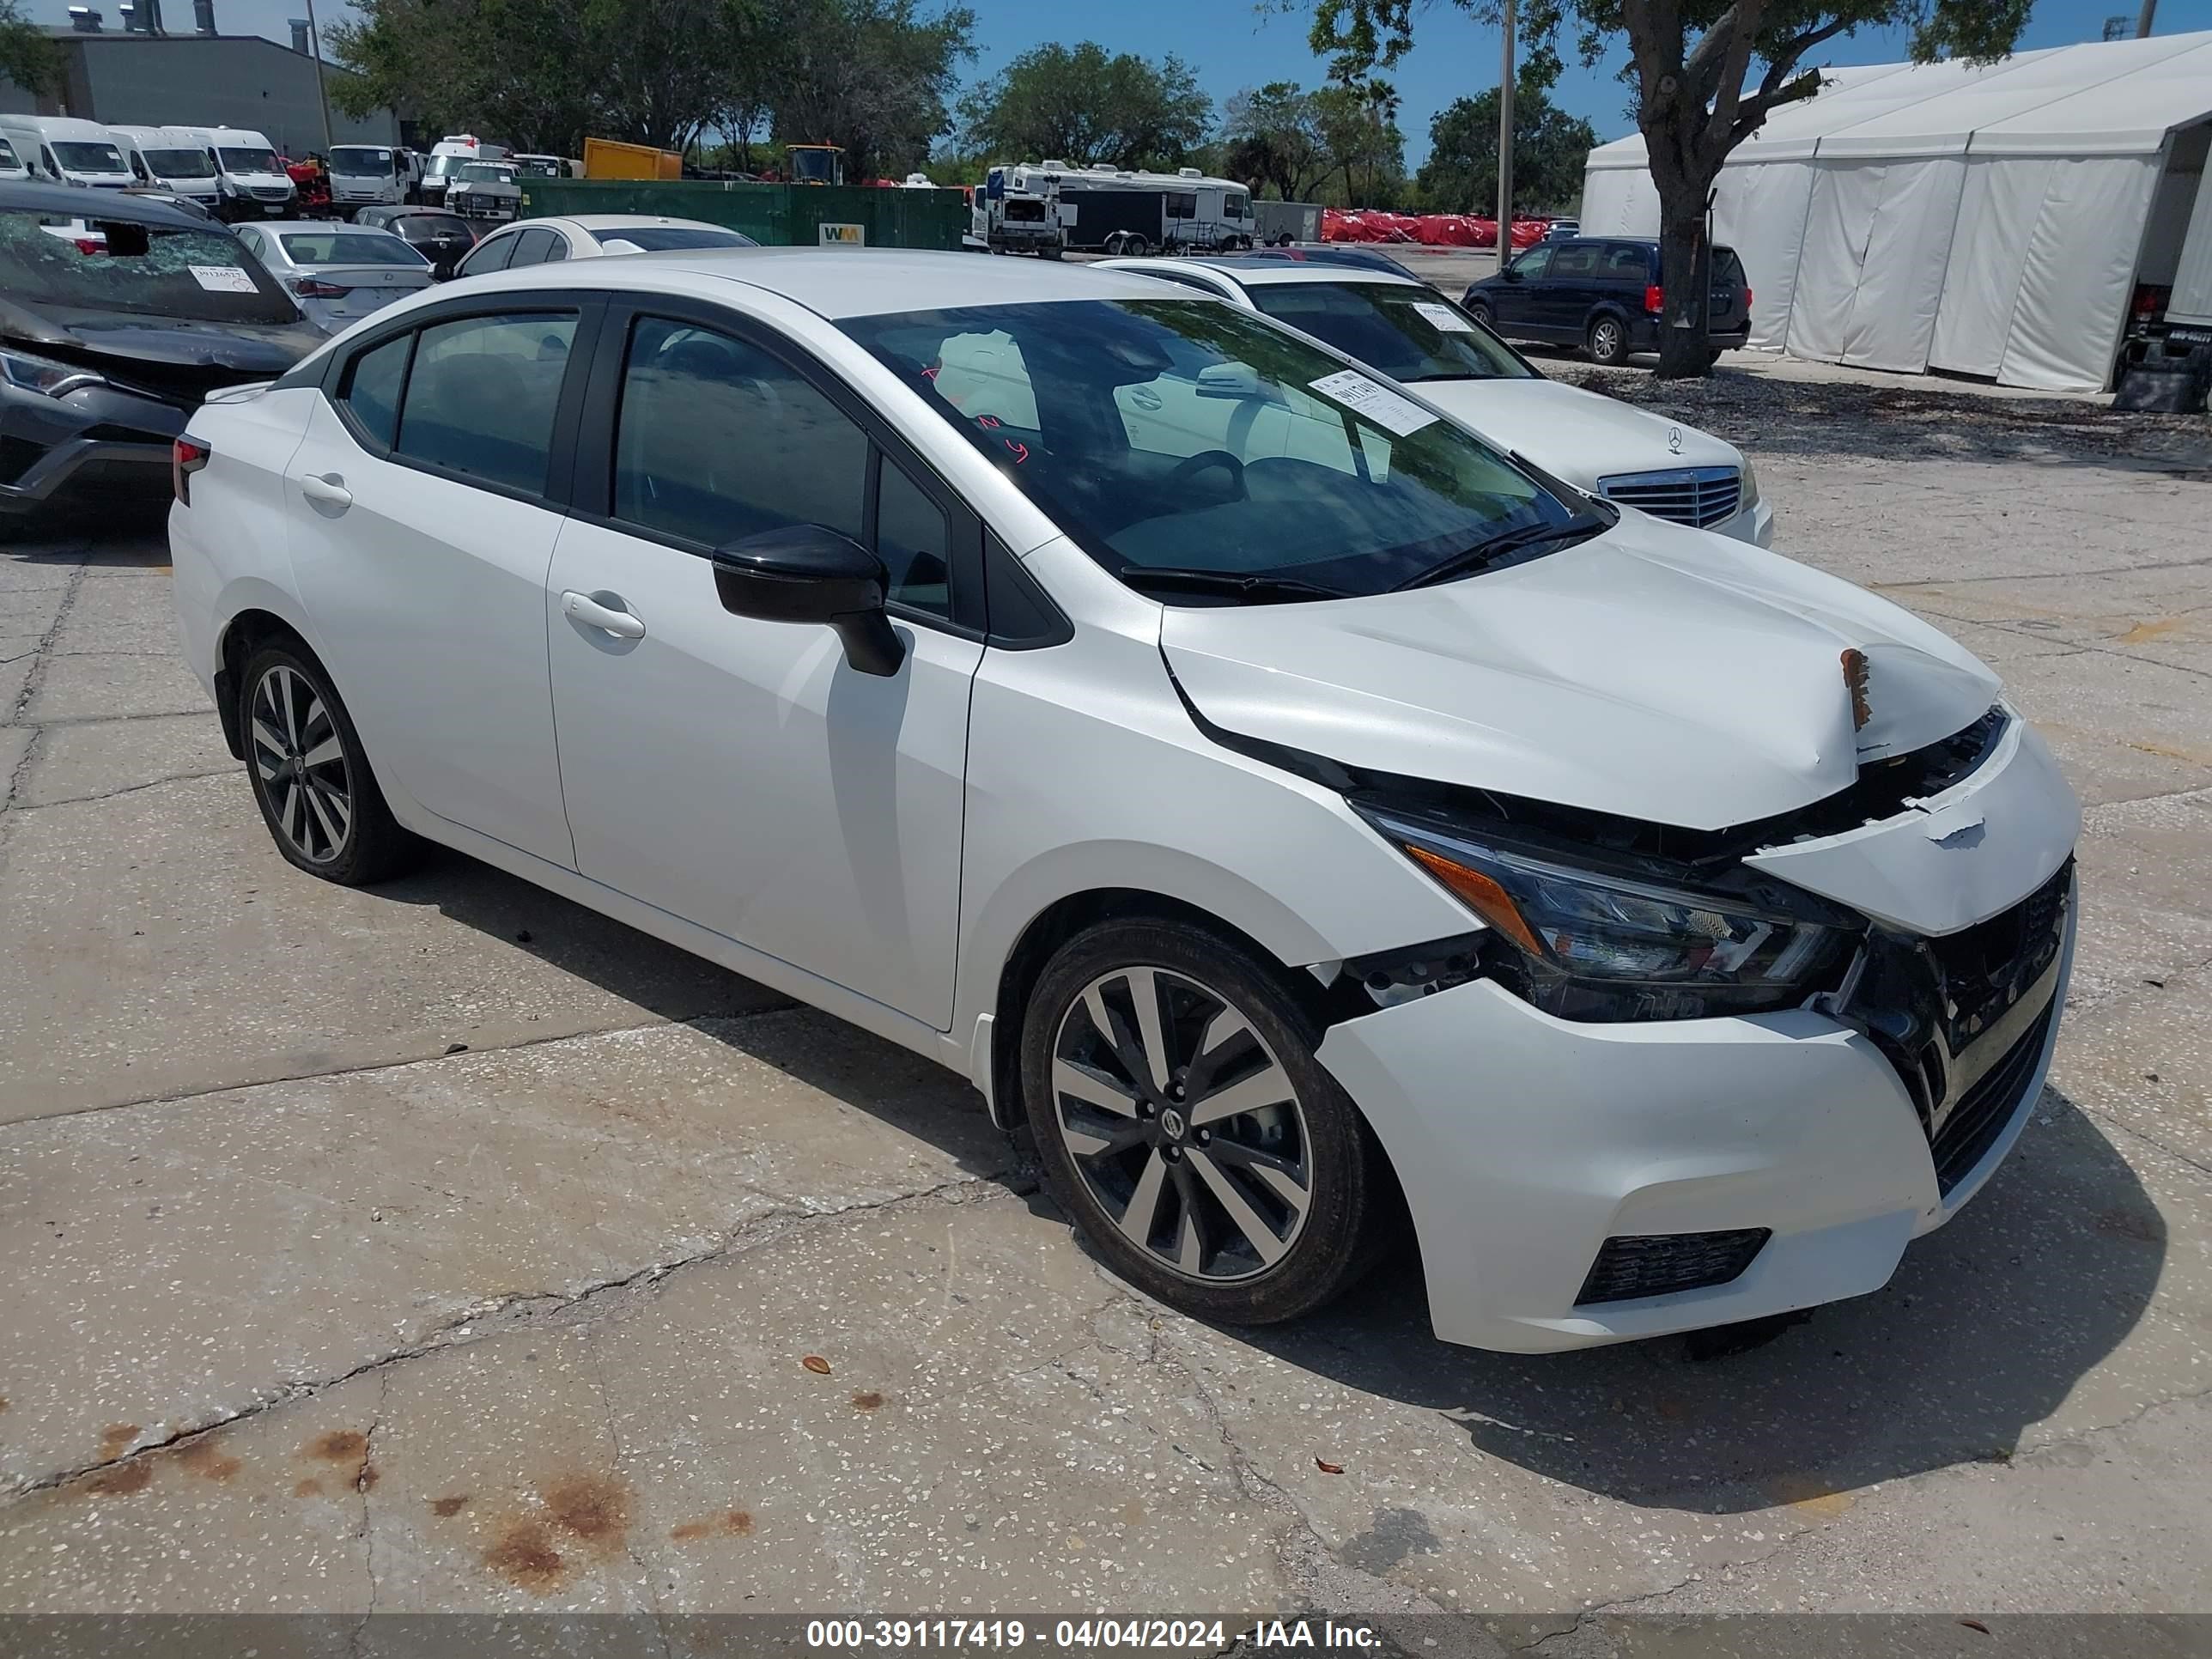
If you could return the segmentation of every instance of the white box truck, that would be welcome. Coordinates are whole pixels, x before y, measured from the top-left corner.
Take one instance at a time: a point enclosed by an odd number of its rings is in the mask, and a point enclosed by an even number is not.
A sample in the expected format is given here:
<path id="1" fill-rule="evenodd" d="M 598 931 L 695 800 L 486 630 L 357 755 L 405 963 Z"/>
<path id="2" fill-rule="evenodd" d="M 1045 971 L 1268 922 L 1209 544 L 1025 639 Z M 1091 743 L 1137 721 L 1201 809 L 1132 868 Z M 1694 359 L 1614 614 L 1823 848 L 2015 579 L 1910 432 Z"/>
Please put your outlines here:
<path id="1" fill-rule="evenodd" d="M 401 204 L 411 183 L 411 173 L 406 152 L 397 147 L 338 143 L 329 149 L 327 164 L 332 209 L 346 218 L 365 206 Z"/>

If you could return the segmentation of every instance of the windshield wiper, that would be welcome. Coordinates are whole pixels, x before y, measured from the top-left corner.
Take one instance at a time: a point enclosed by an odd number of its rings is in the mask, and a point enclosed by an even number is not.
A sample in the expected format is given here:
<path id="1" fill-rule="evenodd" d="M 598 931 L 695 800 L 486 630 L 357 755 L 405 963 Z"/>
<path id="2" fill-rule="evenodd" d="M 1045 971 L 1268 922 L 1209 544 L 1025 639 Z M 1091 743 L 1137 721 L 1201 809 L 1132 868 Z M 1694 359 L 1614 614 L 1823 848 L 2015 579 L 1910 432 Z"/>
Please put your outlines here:
<path id="1" fill-rule="evenodd" d="M 1490 537 L 1395 586 L 1394 592 L 1431 585 L 1484 570 L 1506 562 L 1511 554 L 1552 543 L 1568 544 L 1588 539 L 1610 527 L 1606 520 L 1594 514 L 1581 514 L 1563 523 L 1525 526 Z"/>
<path id="2" fill-rule="evenodd" d="M 1192 592 L 1227 594 L 1258 603 L 1342 599 L 1348 596 L 1344 591 L 1291 577 L 1262 574 L 1247 574 L 1186 568 L 1150 567 L 1131 564 L 1123 567 L 1118 574 L 1122 580 L 1135 587 L 1154 586 Z"/>

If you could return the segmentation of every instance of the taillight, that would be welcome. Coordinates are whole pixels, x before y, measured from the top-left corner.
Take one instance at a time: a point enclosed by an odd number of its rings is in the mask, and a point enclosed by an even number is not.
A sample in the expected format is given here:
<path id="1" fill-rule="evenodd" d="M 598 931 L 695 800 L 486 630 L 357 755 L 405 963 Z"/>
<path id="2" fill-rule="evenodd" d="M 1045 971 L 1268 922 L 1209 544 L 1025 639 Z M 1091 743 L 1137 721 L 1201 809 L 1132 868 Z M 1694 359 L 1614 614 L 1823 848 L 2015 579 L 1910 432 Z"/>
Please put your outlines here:
<path id="1" fill-rule="evenodd" d="M 176 500 L 182 504 L 190 505 L 189 480 L 191 476 L 205 467 L 211 458 L 211 447 L 190 436 L 179 436 L 174 441 L 173 447 L 173 485 Z"/>
<path id="2" fill-rule="evenodd" d="M 106 251 L 106 244 L 104 237 L 77 237 L 72 239 L 78 252 L 87 256 L 104 254 Z"/>
<path id="3" fill-rule="evenodd" d="M 1753 299 L 1753 290 L 1747 285 L 1743 291 L 1743 308 L 1747 312 L 1752 308 Z"/>
<path id="4" fill-rule="evenodd" d="M 1662 291 L 1661 286 L 1648 284 L 1644 291 L 1644 308 L 1647 313 L 1657 316 L 1662 310 Z"/>
<path id="5" fill-rule="evenodd" d="M 344 296 L 350 291 L 348 288 L 314 278 L 302 277 L 293 280 L 290 285 L 296 295 L 303 298 L 334 299 Z"/>

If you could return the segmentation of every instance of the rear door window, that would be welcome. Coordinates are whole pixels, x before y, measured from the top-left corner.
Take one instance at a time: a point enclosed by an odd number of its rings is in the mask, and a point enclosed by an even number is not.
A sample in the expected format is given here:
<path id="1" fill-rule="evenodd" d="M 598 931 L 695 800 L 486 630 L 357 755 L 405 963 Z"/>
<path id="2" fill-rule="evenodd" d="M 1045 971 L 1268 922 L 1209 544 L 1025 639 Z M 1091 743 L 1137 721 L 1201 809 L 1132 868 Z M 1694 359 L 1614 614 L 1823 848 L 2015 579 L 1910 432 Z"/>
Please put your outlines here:
<path id="1" fill-rule="evenodd" d="M 545 489 L 556 416 L 578 319 L 574 313 L 540 313 L 471 317 L 422 329 L 406 385 L 394 453 L 532 495 Z"/>
<path id="2" fill-rule="evenodd" d="M 1640 244 L 1614 244 L 1610 246 L 1604 263 L 1603 272 L 1606 280 L 1642 285 L 1649 281 L 1650 252 Z"/>
<path id="3" fill-rule="evenodd" d="M 1599 246 L 1594 244 L 1570 244 L 1558 249 L 1551 263 L 1550 276 L 1562 279 L 1587 278 L 1595 274 L 1599 266 Z"/>

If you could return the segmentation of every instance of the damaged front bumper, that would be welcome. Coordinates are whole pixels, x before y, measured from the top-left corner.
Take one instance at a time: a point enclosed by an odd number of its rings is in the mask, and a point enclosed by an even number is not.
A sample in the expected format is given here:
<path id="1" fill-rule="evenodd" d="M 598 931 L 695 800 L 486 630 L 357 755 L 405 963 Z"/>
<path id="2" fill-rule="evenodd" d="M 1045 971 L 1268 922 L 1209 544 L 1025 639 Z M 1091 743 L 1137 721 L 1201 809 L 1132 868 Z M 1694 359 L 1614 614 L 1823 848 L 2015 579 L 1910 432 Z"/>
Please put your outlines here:
<path id="1" fill-rule="evenodd" d="M 2016 1139 L 2048 1072 L 2070 969 L 2078 910 L 2070 855 L 2080 811 L 2041 740 L 2015 718 L 1981 764 L 1951 787 L 1876 823 L 1768 849 L 1747 861 L 1868 914 L 1874 926 L 1845 983 L 1808 1008 L 1746 1017 L 1613 1024 L 1562 1021 L 1482 978 L 1340 1022 L 1328 1031 L 1318 1057 L 1364 1111 L 1404 1187 L 1422 1251 L 1434 1328 L 1443 1340 L 1510 1352 L 1564 1349 L 1760 1318 L 1874 1291 L 1888 1281 L 1909 1240 L 1946 1222 L 1984 1186 Z"/>

